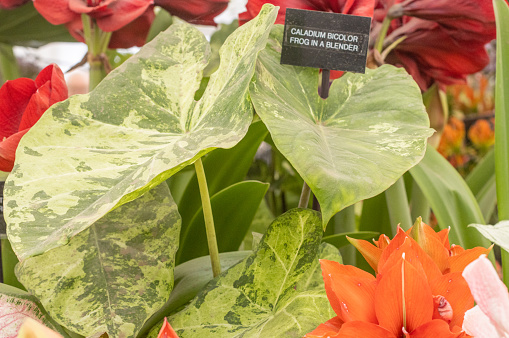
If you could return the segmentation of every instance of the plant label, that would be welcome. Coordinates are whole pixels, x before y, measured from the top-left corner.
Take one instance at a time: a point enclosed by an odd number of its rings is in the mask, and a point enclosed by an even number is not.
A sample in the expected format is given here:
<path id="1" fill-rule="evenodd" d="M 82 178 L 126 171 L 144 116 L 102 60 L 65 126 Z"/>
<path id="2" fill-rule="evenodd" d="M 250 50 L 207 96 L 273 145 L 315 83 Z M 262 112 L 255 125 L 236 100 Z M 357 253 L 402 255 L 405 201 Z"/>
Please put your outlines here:
<path id="1" fill-rule="evenodd" d="M 288 8 L 286 14 L 284 33 L 281 56 L 281 64 L 336 70 L 365 73 L 371 18 L 367 17 L 324 12 L 294 9 Z"/>

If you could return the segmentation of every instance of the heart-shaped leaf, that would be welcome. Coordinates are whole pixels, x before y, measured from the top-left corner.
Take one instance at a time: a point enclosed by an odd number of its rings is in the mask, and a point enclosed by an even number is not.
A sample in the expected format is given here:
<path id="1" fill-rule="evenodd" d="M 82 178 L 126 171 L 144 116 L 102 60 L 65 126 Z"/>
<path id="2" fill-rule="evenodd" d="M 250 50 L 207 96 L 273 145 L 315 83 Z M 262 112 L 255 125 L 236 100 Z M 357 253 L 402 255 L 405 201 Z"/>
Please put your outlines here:
<path id="1" fill-rule="evenodd" d="M 58 330 L 62 334 L 67 335 L 63 332 L 61 327 L 52 320 L 36 298 L 27 292 L 21 290 L 5 284 L 0 284 L 0 338 L 12 338 L 16 337 L 21 326 L 27 317 L 35 320 L 54 330 Z"/>
<path id="2" fill-rule="evenodd" d="M 494 225 L 470 224 L 469 227 L 473 227 L 478 230 L 481 234 L 491 242 L 495 243 L 506 251 L 509 251 L 509 220 L 504 220 Z"/>
<path id="3" fill-rule="evenodd" d="M 279 217 L 273 222 L 254 253 L 210 282 L 184 310 L 170 317 L 169 321 L 180 337 L 184 338 L 189 337 L 301 337 L 323 322 L 334 316 L 325 292 L 317 259 L 322 233 L 321 221 L 316 211 L 301 209 L 293 209 Z M 323 254 L 333 259 L 330 255 L 332 249 L 338 259 L 338 251 L 325 244 Z M 155 337 L 157 330 L 153 329 L 148 337 Z"/>
<path id="4" fill-rule="evenodd" d="M 188 24 L 174 24 L 141 49 L 139 53 L 132 57 L 111 73 L 90 94 L 74 96 L 51 107 L 21 141 L 16 156 L 17 162 L 6 184 L 6 215 L 10 240 L 16 253 L 21 260 L 65 244 L 74 236 L 116 207 L 133 200 L 216 147 L 228 148 L 234 146 L 245 134 L 252 120 L 252 110 L 247 87 L 254 71 L 254 63 L 259 50 L 265 46 L 268 34 L 278 12 L 273 5 L 263 7 L 257 18 L 235 31 L 222 46 L 220 67 L 212 76 L 203 96 L 197 103 L 193 96 L 199 86 L 203 69 L 207 63 L 210 47 L 202 33 Z"/>
<path id="5" fill-rule="evenodd" d="M 26 259 L 17 266 L 17 275 L 25 287 L 40 300 L 52 317 L 67 328 L 80 334 L 87 336 L 100 332 L 107 332 L 110 337 L 134 337 L 141 328 L 143 323 L 163 305 L 168 298 L 173 287 L 173 277 L 174 259 L 178 244 L 180 225 L 180 217 L 166 184 L 161 184 L 136 200 L 124 205 L 113 211 L 73 238 L 67 245 L 59 247 L 37 256 Z"/>
<path id="6" fill-rule="evenodd" d="M 257 63 L 255 76 L 249 89 L 256 111 L 267 126 L 276 146 L 291 163 L 311 188 L 320 203 L 323 214 L 323 226 L 338 211 L 358 201 L 374 196 L 390 187 L 399 177 L 423 157 L 427 139 L 432 133 L 418 86 L 403 69 L 385 65 L 375 70 L 366 69 L 366 74 L 346 74 L 332 83 L 329 96 L 325 101 L 319 97 L 317 89 L 319 73 L 317 69 L 280 65 L 280 56 L 283 26 L 275 26 L 265 50 L 260 53 Z"/>

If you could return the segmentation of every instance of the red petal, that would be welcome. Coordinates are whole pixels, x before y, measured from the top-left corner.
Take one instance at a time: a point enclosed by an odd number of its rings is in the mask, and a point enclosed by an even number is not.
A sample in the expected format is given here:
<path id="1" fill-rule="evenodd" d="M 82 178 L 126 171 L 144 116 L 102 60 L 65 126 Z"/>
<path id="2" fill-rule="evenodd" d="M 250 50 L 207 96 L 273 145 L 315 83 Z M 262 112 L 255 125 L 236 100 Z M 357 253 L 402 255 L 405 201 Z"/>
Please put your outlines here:
<path id="1" fill-rule="evenodd" d="M 227 0 L 155 0 L 154 4 L 163 8 L 172 14 L 181 18 L 191 23 L 203 25 L 216 25 L 212 19 L 221 13 L 227 8 L 229 1 Z M 261 8 L 261 5 L 258 10 Z"/>
<path id="2" fill-rule="evenodd" d="M 165 317 L 163 325 L 157 337 L 158 338 L 179 338 L 167 320 L 167 318 Z"/>
<path id="3" fill-rule="evenodd" d="M 98 25 L 103 31 L 110 32 L 116 31 L 125 26 L 144 14 L 153 1 L 151 0 L 118 0 L 113 2 L 107 7 L 112 10 L 112 15 L 102 17 L 96 19 Z M 148 29 L 145 33 L 148 34 Z"/>
<path id="4" fill-rule="evenodd" d="M 449 257 L 450 267 L 450 272 L 462 272 L 466 266 L 483 254 L 488 255 L 491 250 L 492 246 L 490 248 L 476 247 L 472 249 L 465 250 L 459 254 L 454 256 Z"/>
<path id="5" fill-rule="evenodd" d="M 441 295 L 448 301 L 452 308 L 453 312 L 453 317 L 449 324 L 451 329 L 455 326 L 460 326 L 462 325 L 465 312 L 474 306 L 474 300 L 467 283 L 460 272 L 453 272 L 442 276 L 430 282 L 430 284 L 433 295 Z M 435 314 L 434 318 L 439 318 Z"/>
<path id="6" fill-rule="evenodd" d="M 435 319 L 424 324 L 412 331 L 409 336 L 412 338 L 428 338 L 432 337 L 447 338 L 456 338 L 471 337 L 462 332 L 458 332 L 454 333 L 450 331 L 449 326 L 444 320 Z"/>
<path id="7" fill-rule="evenodd" d="M 397 337 L 401 335 L 403 326 L 409 332 L 432 319 L 433 311 L 433 301 L 432 294 L 425 275 L 404 258 L 400 257 L 399 261 L 390 267 L 386 267 L 386 273 L 382 276 L 378 275 L 379 281 L 375 295 L 375 305 L 376 315 L 379 321 L 379 325 L 389 330 Z M 404 311 L 406 314 L 406 323 L 403 322 Z"/>
<path id="8" fill-rule="evenodd" d="M 377 323 L 374 307 L 375 279 L 371 274 L 352 266 L 343 265 L 334 261 L 320 260 L 325 287 L 327 295 L 332 307 L 340 319 L 346 322 L 356 320 Z"/>
<path id="9" fill-rule="evenodd" d="M 371 337 L 382 338 L 398 338 L 393 333 L 378 325 L 372 323 L 368 323 L 359 321 L 353 321 L 344 324 L 336 337 L 347 338 Z M 330 337 L 333 338 L 334 336 Z"/>
<path id="10" fill-rule="evenodd" d="M 30 0 L 0 0 L 0 9 L 12 9 L 20 6 L 28 2 Z"/>
<path id="11" fill-rule="evenodd" d="M 20 130 L 19 128 L 22 117 L 26 107 L 28 105 L 30 98 L 36 91 L 35 81 L 25 78 L 19 78 L 19 79 L 8 81 L 0 88 L 0 141 L 4 138 L 14 134 Z"/>
<path id="12" fill-rule="evenodd" d="M 14 134 L 2 141 L 0 141 L 0 171 L 8 172 L 12 171 L 15 159 L 15 153 L 20 140 L 24 134 L 29 130 L 27 129 Z"/>
<path id="13" fill-rule="evenodd" d="M 57 102 L 63 101 L 68 98 L 68 89 L 66 84 L 64 75 L 61 69 L 55 64 L 51 64 L 42 70 L 39 74 L 35 80 L 37 88 L 42 86 L 49 81 L 50 87 L 49 104 L 52 105 Z"/>
<path id="14" fill-rule="evenodd" d="M 113 32 L 108 48 L 129 48 L 135 46 L 141 47 L 145 44 L 148 33 L 151 25 L 155 17 L 153 6 L 149 6 L 143 14 L 133 21 L 127 25 L 118 30 Z"/>
<path id="15" fill-rule="evenodd" d="M 305 335 L 305 338 L 326 338 L 331 337 L 329 338 L 335 337 L 338 333 L 340 329 L 344 322 L 337 316 L 324 323 L 319 325 L 316 329 L 309 333 Z"/>
<path id="16" fill-rule="evenodd" d="M 68 5 L 70 0 L 34 0 L 34 6 L 37 11 L 48 21 L 53 25 L 57 25 L 64 24 L 77 19 L 81 20 L 81 15 L 70 10 Z"/>

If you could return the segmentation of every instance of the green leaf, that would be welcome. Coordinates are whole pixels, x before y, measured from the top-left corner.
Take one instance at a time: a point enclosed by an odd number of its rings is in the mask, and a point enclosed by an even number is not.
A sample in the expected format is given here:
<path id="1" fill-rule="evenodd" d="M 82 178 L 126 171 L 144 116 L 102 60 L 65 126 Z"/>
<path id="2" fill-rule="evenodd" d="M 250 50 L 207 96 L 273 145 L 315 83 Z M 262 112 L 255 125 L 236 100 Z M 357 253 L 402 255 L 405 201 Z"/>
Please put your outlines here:
<path id="1" fill-rule="evenodd" d="M 163 305 L 168 298 L 173 286 L 174 255 L 178 246 L 178 236 L 180 228 L 180 217 L 166 184 L 161 184 L 138 199 L 120 207 L 70 240 L 69 244 L 25 260 L 18 265 L 17 270 L 18 277 L 28 290 L 38 298 L 54 319 L 67 328 L 85 336 L 89 336 L 99 332 L 107 332 L 110 337 L 134 337 L 145 321 Z"/>
<path id="2" fill-rule="evenodd" d="M 458 244 L 466 248 L 471 248 L 477 246 L 486 246 L 487 242 L 478 236 L 478 234 L 472 229 L 467 228 L 468 224 L 475 223 L 484 223 L 483 216 L 474 196 L 463 179 L 455 169 L 451 166 L 449 162 L 432 147 L 428 147 L 426 154 L 421 162 L 409 171 L 417 183 L 430 203 L 432 209 L 438 221 L 438 225 L 443 229 L 450 227 L 449 239 L 451 243 Z"/>
<path id="3" fill-rule="evenodd" d="M 152 40 L 160 33 L 168 28 L 173 22 L 173 18 L 170 13 L 163 9 L 159 7 L 158 6 L 158 11 L 155 18 L 152 23 L 149 32 L 147 36 L 146 42 L 150 42 Z"/>
<path id="4" fill-rule="evenodd" d="M 256 251 L 240 263 L 231 268 L 209 283 L 184 310 L 170 317 L 169 321 L 181 338 L 192 337 L 301 337 L 323 322 L 333 317 L 334 313 L 330 307 L 323 285 L 315 285 L 316 273 L 317 255 L 322 233 L 321 221 L 317 213 L 311 210 L 293 209 L 279 217 L 272 223 Z M 148 337 L 154 337 L 157 333 L 153 329 Z"/>
<path id="5" fill-rule="evenodd" d="M 476 198 L 485 220 L 489 221 L 495 209 L 497 203 L 496 192 L 495 167 L 495 154 L 493 148 L 482 159 L 469 174 L 466 178 L 466 182 Z"/>
<path id="6" fill-rule="evenodd" d="M 209 63 L 204 71 L 204 76 L 208 77 L 212 74 L 217 70 L 220 63 L 220 57 L 219 50 L 226 40 L 228 36 L 232 34 L 239 26 L 238 24 L 238 20 L 234 20 L 231 24 L 223 24 L 219 25 L 219 29 L 212 35 L 210 40 L 211 50 L 211 58 Z"/>
<path id="7" fill-rule="evenodd" d="M 27 317 L 29 317 L 40 322 L 49 328 L 58 332 L 66 337 L 68 337 L 59 325 L 52 320 L 37 299 L 37 298 L 27 292 L 5 284 L 0 283 L 0 338 L 9 338 L 16 337 L 19 329 Z"/>
<path id="8" fill-rule="evenodd" d="M 34 47 L 38 47 L 49 42 L 74 42 L 76 41 L 69 33 L 64 25 L 52 25 L 37 12 L 34 7 L 32 1 L 26 4 L 13 10 L 0 10 L 0 42 L 14 45 Z"/>
<path id="9" fill-rule="evenodd" d="M 169 299 L 160 310 L 147 321 L 137 336 L 142 337 L 153 327 L 160 328 L 164 318 L 177 311 L 194 298 L 213 277 L 211 265 L 210 256 L 204 256 L 186 262 L 175 267 L 174 274 L 175 285 Z M 222 272 L 228 269 L 242 260 L 252 253 L 251 251 L 237 251 L 233 252 L 219 253 Z"/>
<path id="10" fill-rule="evenodd" d="M 357 239 L 369 240 L 377 237 L 381 234 L 379 232 L 367 231 L 357 231 L 359 232 L 354 232 L 342 233 L 324 237 L 322 241 L 333 245 L 338 249 L 346 246 L 350 244 L 346 238 L 346 236 Z"/>
<path id="11" fill-rule="evenodd" d="M 255 76 L 250 86 L 250 92 L 256 111 L 267 126 L 277 147 L 291 163 L 311 188 L 320 203 L 324 226 L 335 213 L 356 202 L 374 196 L 388 188 L 406 171 L 417 163 L 424 154 L 427 139 L 432 133 L 419 88 L 412 79 L 403 69 L 385 65 L 375 70 L 366 69 L 366 74 L 346 74 L 332 83 L 328 99 L 324 100 L 319 97 L 317 89 L 319 70 L 279 64 L 283 27 L 276 26 L 264 51 L 260 53 L 257 63 Z"/>
<path id="12" fill-rule="evenodd" d="M 494 225 L 472 224 L 468 225 L 478 230 L 482 235 L 490 241 L 494 243 L 502 248 L 507 251 L 509 251 L 509 220 L 504 220 Z"/>
<path id="13" fill-rule="evenodd" d="M 214 73 L 202 98 L 197 102 L 193 99 L 209 54 L 209 45 L 202 33 L 188 24 L 174 24 L 165 32 L 159 35 L 106 77 L 91 94 L 74 96 L 51 107 L 25 136 L 18 147 L 15 167 L 7 181 L 5 191 L 6 216 L 13 249 L 21 260 L 66 244 L 70 238 L 84 230 L 111 210 L 133 200 L 216 147 L 230 148 L 243 138 L 252 120 L 252 109 L 247 88 L 254 71 L 254 64 L 258 51 L 264 47 L 269 30 L 278 12 L 272 5 L 265 5 L 257 17 L 233 33 L 222 47 L 220 68 Z"/>
<path id="14" fill-rule="evenodd" d="M 253 161 L 253 159 L 260 144 L 268 133 L 264 124 L 260 121 L 251 124 L 245 137 L 234 147 L 230 149 L 216 149 L 203 158 L 203 164 L 207 177 L 207 183 L 210 195 L 214 195 L 220 191 L 238 182 L 244 180 Z M 195 171 L 193 169 L 193 174 L 183 193 L 178 203 L 179 209 L 182 219 L 182 226 L 181 239 L 188 232 L 188 228 L 193 218 L 202 206 L 198 183 Z M 185 246 L 181 242 L 180 252 Z"/>
<path id="15" fill-rule="evenodd" d="M 211 203 L 213 211 L 215 228 L 219 252 L 235 251 L 238 250 L 251 224 L 255 214 L 268 189 L 269 184 L 255 181 L 245 181 L 234 184 L 211 197 Z M 182 230 L 180 245 L 181 248 L 177 254 L 176 263 L 180 264 L 191 259 L 206 255 L 209 253 L 205 228 L 203 211 L 201 207 L 192 219 L 188 226 Z"/>

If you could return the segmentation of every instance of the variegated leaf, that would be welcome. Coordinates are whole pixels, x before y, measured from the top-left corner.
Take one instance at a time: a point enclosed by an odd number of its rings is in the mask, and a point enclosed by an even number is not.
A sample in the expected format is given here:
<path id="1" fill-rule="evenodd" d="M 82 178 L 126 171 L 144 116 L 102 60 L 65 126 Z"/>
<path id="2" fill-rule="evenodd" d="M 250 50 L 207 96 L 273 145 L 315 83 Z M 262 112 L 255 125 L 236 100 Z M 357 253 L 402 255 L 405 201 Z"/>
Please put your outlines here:
<path id="1" fill-rule="evenodd" d="M 273 222 L 254 253 L 210 282 L 184 310 L 170 317 L 169 322 L 181 338 L 192 337 L 301 337 L 323 322 L 333 317 L 334 313 L 327 298 L 323 284 L 317 258 L 322 234 L 321 222 L 316 211 L 302 209 L 293 209 L 279 217 Z M 338 250 L 324 244 L 321 254 L 330 259 L 339 260 Z M 156 337 L 160 324 L 150 332 L 149 337 Z"/>
<path id="2" fill-rule="evenodd" d="M 245 134 L 252 119 L 252 111 L 247 88 L 254 71 L 254 63 L 259 50 L 263 48 L 278 10 L 271 5 L 263 7 L 257 18 L 237 30 L 229 37 L 220 51 L 221 61 L 219 68 L 212 76 L 204 94 L 198 103 L 193 98 L 199 86 L 203 69 L 207 64 L 210 48 L 204 36 L 195 28 L 185 23 L 175 24 L 142 48 L 139 52 L 106 77 L 90 94 L 73 96 L 67 100 L 52 106 L 22 140 L 17 150 L 15 167 L 6 184 L 5 191 L 6 216 L 9 236 L 14 250 L 21 260 L 66 244 L 69 240 L 114 208 L 133 200 L 216 147 L 229 148 L 236 144 Z"/>
<path id="3" fill-rule="evenodd" d="M 318 94 L 318 69 L 280 65 L 280 56 L 283 31 L 282 26 L 275 26 L 266 48 L 260 53 L 250 91 L 256 111 L 268 128 L 277 147 L 291 163 L 310 187 L 320 203 L 324 227 L 335 213 L 356 202 L 376 195 L 388 188 L 405 172 L 423 158 L 427 139 L 432 133 L 419 88 L 405 70 L 386 65 L 374 70 L 367 69 L 365 74 L 348 73 L 333 82 L 327 99 L 323 100 Z"/>
<path id="4" fill-rule="evenodd" d="M 173 274 L 175 253 L 178 247 L 179 232 L 181 223 L 177 208 L 171 197 L 167 185 L 163 183 L 139 198 L 126 204 L 111 212 L 91 226 L 74 237 L 67 245 L 56 248 L 37 256 L 26 259 L 17 266 L 17 276 L 29 291 L 37 297 L 55 320 L 65 327 L 86 337 L 99 332 L 107 332 L 110 337 L 135 337 L 145 321 L 166 302 L 173 287 Z"/>
<path id="5" fill-rule="evenodd" d="M 47 327 L 60 332 L 62 334 L 66 334 L 62 331 L 61 327 L 52 320 L 39 302 L 35 297 L 27 292 L 21 290 L 5 284 L 0 284 L 0 338 L 14 338 L 18 336 L 18 332 L 26 318 L 31 318 L 43 324 Z"/>

